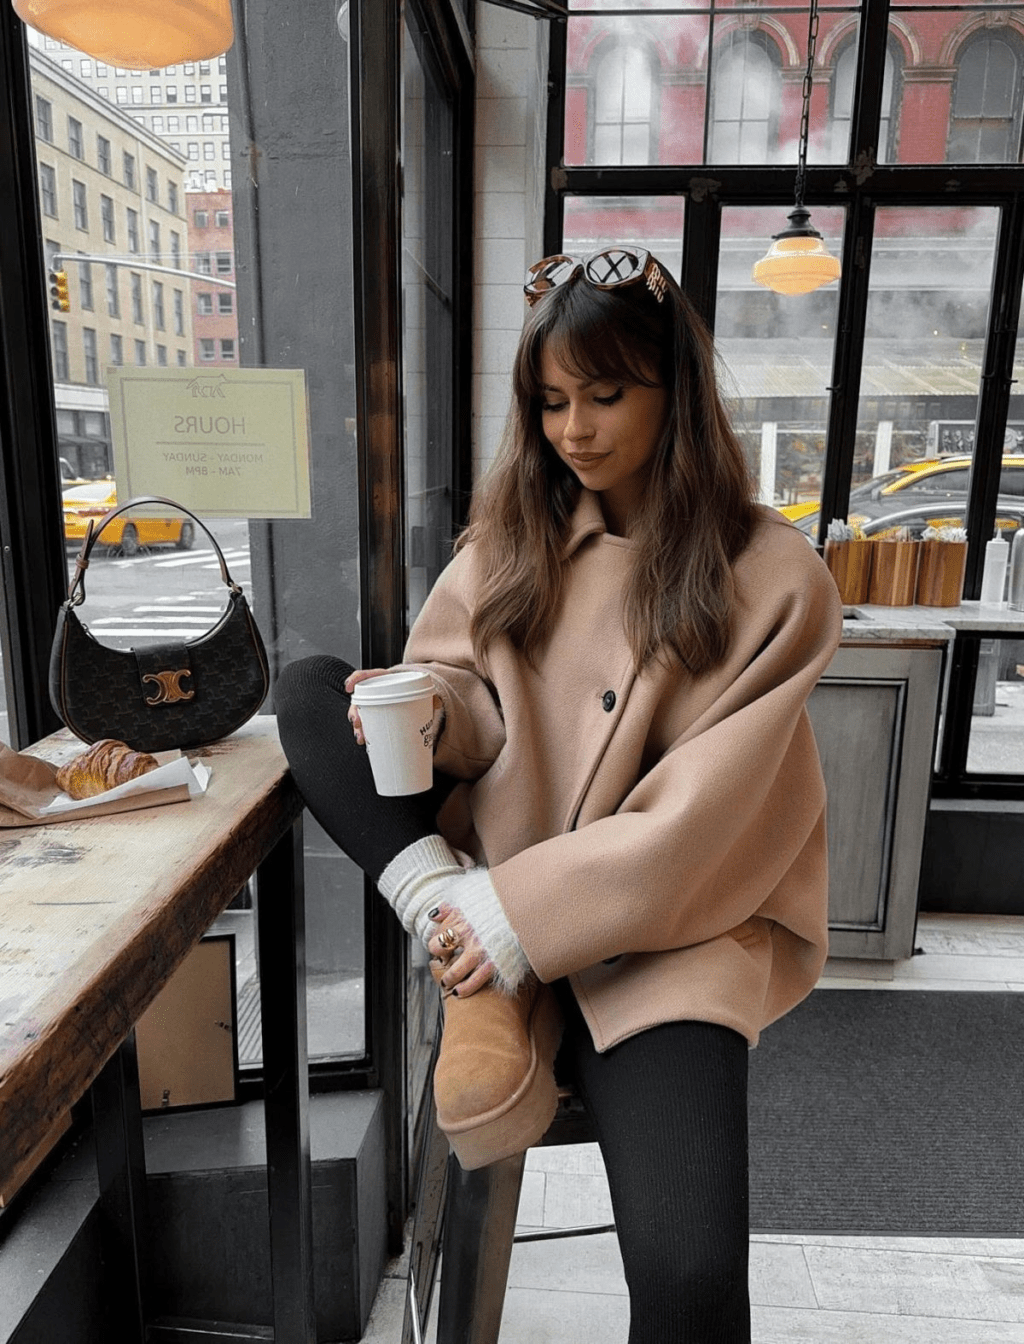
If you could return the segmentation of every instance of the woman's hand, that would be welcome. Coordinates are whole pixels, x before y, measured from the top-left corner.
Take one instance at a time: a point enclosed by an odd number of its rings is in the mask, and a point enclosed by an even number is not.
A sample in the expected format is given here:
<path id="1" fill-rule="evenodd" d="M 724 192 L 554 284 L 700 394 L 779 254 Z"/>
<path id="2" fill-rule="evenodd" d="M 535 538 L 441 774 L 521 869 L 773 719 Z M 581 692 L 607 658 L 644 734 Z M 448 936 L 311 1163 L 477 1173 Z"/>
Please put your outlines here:
<path id="1" fill-rule="evenodd" d="M 347 678 L 344 684 L 346 692 L 351 694 L 355 686 L 360 682 L 386 674 L 391 669 L 383 668 L 356 670 Z M 352 726 L 356 742 L 360 745 L 365 745 L 365 738 L 363 733 L 360 715 L 356 706 L 351 704 L 347 717 Z"/>
<path id="2" fill-rule="evenodd" d="M 428 941 L 427 947 L 432 956 L 447 964 L 441 979 L 441 988 L 451 991 L 461 998 L 468 997 L 490 983 L 496 969 L 480 944 L 471 926 L 457 907 L 441 904 L 433 918 L 438 930 Z"/>

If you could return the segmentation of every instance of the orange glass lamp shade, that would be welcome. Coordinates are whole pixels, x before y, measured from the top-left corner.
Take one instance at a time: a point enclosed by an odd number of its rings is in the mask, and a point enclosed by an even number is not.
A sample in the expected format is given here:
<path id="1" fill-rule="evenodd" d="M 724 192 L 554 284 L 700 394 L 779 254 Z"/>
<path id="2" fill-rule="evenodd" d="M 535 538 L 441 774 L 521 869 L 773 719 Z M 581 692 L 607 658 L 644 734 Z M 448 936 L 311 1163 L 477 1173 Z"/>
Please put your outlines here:
<path id="1" fill-rule="evenodd" d="M 766 255 L 752 266 L 752 280 L 776 292 L 787 295 L 796 295 L 808 293 L 839 278 L 841 273 L 840 261 L 828 252 L 819 233 L 810 226 L 809 212 L 802 207 L 798 207 L 788 216 L 791 226 L 775 237 Z"/>
<path id="2" fill-rule="evenodd" d="M 99 61 L 129 69 L 158 69 L 184 61 L 206 59 L 223 54 L 232 44 L 234 36 L 230 0 L 11 0 L 19 18 L 42 33 L 67 43 Z"/>

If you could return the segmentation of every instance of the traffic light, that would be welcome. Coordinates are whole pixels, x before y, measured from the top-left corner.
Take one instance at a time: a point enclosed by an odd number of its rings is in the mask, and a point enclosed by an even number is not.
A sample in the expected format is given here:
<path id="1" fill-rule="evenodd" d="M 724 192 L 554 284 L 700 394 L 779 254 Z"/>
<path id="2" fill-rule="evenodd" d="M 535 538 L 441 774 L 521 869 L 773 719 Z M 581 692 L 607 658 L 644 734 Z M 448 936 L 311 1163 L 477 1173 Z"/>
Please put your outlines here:
<path id="1" fill-rule="evenodd" d="M 67 273 L 62 269 L 56 269 L 49 272 L 51 302 L 51 309 L 67 312 L 70 310 L 70 302 Z"/>

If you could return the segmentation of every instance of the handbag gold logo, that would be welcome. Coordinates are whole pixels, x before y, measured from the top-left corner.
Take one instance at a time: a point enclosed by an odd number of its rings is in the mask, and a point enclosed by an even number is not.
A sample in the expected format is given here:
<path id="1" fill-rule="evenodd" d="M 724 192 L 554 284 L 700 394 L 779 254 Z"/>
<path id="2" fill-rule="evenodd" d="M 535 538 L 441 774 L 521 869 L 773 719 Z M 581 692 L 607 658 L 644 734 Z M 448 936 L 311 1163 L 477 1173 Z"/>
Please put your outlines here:
<path id="1" fill-rule="evenodd" d="M 194 699 L 194 690 L 182 688 L 181 679 L 191 677 L 190 669 L 183 668 L 176 670 L 169 670 L 143 676 L 142 681 L 154 683 L 158 688 L 155 695 L 146 698 L 147 705 L 169 704 Z"/>

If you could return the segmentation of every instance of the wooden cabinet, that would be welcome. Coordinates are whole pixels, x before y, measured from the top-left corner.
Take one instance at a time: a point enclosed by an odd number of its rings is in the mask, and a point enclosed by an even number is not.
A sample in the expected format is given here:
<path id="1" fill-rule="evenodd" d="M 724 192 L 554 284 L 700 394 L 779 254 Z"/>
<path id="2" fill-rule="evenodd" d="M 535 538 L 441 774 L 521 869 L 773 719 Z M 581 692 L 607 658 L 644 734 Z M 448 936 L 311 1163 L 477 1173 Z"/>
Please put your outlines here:
<path id="1" fill-rule="evenodd" d="M 828 833 L 830 874 L 829 915 L 831 956 L 894 960 L 912 955 L 923 841 L 928 808 L 944 654 L 943 646 L 877 643 L 841 647 L 812 695 L 809 709 L 819 747 L 828 793 Z"/>

